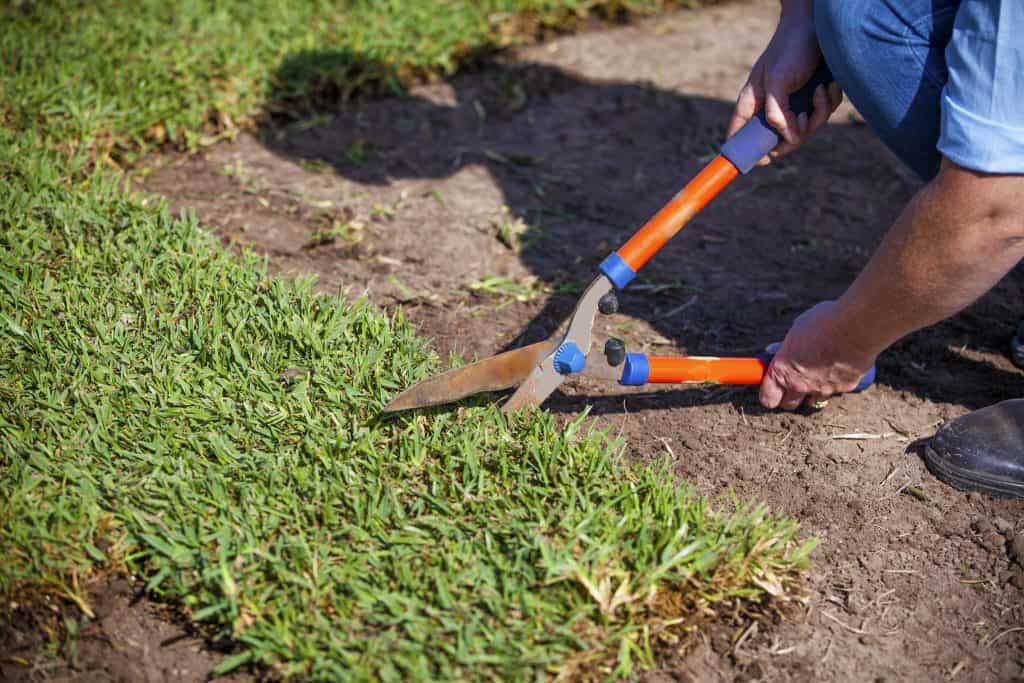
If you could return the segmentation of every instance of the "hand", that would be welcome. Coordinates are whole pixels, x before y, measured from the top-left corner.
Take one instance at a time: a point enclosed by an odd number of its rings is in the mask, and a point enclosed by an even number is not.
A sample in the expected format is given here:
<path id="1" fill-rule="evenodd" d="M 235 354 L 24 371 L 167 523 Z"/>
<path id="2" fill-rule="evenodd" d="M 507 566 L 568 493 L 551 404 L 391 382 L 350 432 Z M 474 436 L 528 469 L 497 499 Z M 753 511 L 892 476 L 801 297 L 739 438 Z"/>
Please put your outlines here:
<path id="1" fill-rule="evenodd" d="M 786 410 L 796 410 L 807 398 L 814 402 L 822 401 L 835 394 L 852 391 L 874 363 L 875 358 L 852 349 L 835 332 L 835 302 L 822 302 L 798 317 L 773 358 L 760 387 L 760 401 L 767 408 L 781 407 Z"/>
<path id="2" fill-rule="evenodd" d="M 780 144 L 758 164 L 767 165 L 771 159 L 790 153 L 809 139 L 828 119 L 842 101 L 842 91 L 834 82 L 828 88 L 821 86 L 814 92 L 812 113 L 796 115 L 789 107 L 789 96 L 810 79 L 821 59 L 821 51 L 815 34 L 812 15 L 808 12 L 784 13 L 769 44 L 754 66 L 746 83 L 740 91 L 728 131 L 728 137 L 732 136 L 764 106 L 766 121 L 781 135 Z"/>

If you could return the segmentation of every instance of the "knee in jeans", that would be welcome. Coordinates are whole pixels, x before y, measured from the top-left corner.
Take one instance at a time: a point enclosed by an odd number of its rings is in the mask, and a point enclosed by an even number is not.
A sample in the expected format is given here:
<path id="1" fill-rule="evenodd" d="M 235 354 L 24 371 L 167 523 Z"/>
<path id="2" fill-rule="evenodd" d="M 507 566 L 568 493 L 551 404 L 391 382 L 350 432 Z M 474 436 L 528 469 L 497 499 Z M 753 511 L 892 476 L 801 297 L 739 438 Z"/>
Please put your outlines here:
<path id="1" fill-rule="evenodd" d="M 838 77 L 840 73 L 849 74 L 867 66 L 861 62 L 866 55 L 861 38 L 868 23 L 874 2 L 870 0 L 815 0 L 815 26 L 819 42 L 831 69 Z"/>

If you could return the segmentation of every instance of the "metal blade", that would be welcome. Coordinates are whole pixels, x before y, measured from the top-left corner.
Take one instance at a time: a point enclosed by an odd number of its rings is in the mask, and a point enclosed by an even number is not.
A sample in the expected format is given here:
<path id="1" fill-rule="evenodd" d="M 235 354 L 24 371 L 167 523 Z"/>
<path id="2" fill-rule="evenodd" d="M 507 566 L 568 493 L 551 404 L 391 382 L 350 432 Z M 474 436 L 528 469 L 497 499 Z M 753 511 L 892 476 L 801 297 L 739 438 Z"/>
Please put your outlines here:
<path id="1" fill-rule="evenodd" d="M 525 408 L 539 406 L 566 378 L 556 371 L 554 365 L 554 351 L 564 343 L 573 342 L 585 355 L 589 355 L 592 339 L 592 329 L 599 302 L 602 296 L 613 288 L 611 281 L 604 275 L 599 275 L 587 288 L 581 296 L 575 307 L 564 336 L 553 344 L 551 353 L 544 358 L 506 403 L 502 410 L 507 413 Z"/>
<path id="2" fill-rule="evenodd" d="M 548 356 L 540 366 L 535 367 L 528 377 L 519 387 L 509 399 L 502 408 L 502 412 L 507 413 L 517 411 L 522 409 L 538 407 L 564 380 L 565 376 L 560 374 L 554 369 L 552 356 Z"/>
<path id="3" fill-rule="evenodd" d="M 556 348 L 557 340 L 549 339 L 442 373 L 417 384 L 398 395 L 384 408 L 384 412 L 393 412 L 448 403 L 479 393 L 507 389 L 520 383 L 529 376 L 542 360 Z"/>

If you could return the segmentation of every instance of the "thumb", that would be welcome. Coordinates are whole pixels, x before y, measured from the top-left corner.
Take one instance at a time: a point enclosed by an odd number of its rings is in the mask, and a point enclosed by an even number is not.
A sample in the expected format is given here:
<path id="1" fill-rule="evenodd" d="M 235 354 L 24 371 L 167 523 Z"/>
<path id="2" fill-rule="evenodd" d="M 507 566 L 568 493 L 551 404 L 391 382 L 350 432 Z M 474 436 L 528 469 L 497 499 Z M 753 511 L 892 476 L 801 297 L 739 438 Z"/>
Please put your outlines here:
<path id="1" fill-rule="evenodd" d="M 728 127 L 727 138 L 731 137 L 744 125 L 750 120 L 762 105 L 764 100 L 764 95 L 761 87 L 751 80 L 740 91 L 733 114 Z M 751 79 L 755 77 L 752 73 Z"/>
<path id="2" fill-rule="evenodd" d="M 759 395 L 760 403 L 765 407 L 771 409 L 777 408 L 781 402 L 785 392 L 783 388 L 777 381 L 774 371 L 774 363 L 768 368 L 760 386 Z"/>
<path id="3" fill-rule="evenodd" d="M 782 81 L 776 80 L 768 85 L 765 97 L 765 117 L 767 121 L 779 134 L 783 141 L 790 143 L 796 143 L 799 136 L 796 130 L 796 118 L 789 105 L 789 92 Z"/>

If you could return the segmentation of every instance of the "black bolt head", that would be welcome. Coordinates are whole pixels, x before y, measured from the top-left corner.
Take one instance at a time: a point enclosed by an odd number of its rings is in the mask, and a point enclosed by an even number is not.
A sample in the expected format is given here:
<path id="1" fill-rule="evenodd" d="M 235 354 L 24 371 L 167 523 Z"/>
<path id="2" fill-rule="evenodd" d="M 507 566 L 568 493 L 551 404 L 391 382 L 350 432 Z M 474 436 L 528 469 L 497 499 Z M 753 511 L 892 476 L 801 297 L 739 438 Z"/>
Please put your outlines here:
<path id="1" fill-rule="evenodd" d="M 621 340 L 616 338 L 609 338 L 606 342 L 604 348 L 604 354 L 609 365 L 614 367 L 623 363 L 625 359 L 626 351 L 625 343 Z"/>
<path id="2" fill-rule="evenodd" d="M 605 315 L 610 315 L 617 312 L 619 304 L 616 292 L 612 290 L 603 295 L 599 300 L 598 305 L 598 310 Z"/>

